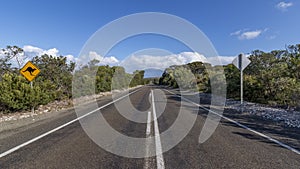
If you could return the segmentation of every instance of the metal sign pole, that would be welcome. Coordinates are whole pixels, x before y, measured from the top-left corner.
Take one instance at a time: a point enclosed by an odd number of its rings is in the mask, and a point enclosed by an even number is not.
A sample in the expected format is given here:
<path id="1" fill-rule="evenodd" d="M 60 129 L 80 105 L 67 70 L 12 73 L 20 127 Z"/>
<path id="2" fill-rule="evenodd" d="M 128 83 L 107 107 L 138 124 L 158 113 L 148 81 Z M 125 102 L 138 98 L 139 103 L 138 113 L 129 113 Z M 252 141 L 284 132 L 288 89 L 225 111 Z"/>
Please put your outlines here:
<path id="1" fill-rule="evenodd" d="M 252 62 L 243 54 L 239 54 L 238 57 L 235 58 L 232 63 L 233 64 L 240 70 L 240 94 L 241 104 L 243 104 L 243 70 Z"/>
<path id="2" fill-rule="evenodd" d="M 32 91 L 33 89 L 33 81 L 30 81 L 30 85 Z M 31 111 L 33 115 L 34 113 L 34 106 L 32 106 L 32 110 Z"/>
<path id="3" fill-rule="evenodd" d="M 240 74 L 241 78 L 241 90 L 240 88 L 241 92 L 241 106 L 243 103 L 243 71 L 241 70 L 240 72 L 241 76 Z"/>
<path id="4" fill-rule="evenodd" d="M 242 61 L 242 56 L 244 55 L 240 54 L 238 57 L 238 63 L 240 71 L 240 85 L 241 89 L 240 87 L 240 92 L 241 106 L 243 103 L 243 76 Z"/>

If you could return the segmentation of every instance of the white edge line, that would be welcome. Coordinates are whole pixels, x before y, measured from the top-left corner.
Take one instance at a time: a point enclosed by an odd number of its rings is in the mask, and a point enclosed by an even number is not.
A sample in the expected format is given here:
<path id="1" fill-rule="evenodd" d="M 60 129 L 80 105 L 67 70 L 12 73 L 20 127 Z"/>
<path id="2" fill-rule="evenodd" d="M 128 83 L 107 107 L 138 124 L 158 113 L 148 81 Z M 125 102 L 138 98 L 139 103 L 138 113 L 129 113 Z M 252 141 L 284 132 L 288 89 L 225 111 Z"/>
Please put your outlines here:
<path id="1" fill-rule="evenodd" d="M 65 127 L 79 120 L 96 112 L 97 111 L 102 109 L 124 98 L 140 90 L 140 88 L 138 88 L 138 89 L 121 97 L 106 104 L 90 112 L 75 119 L 68 122 L 53 129 L 32 139 L 25 142 L 4 152 L 0 154 L 0 158 L 1 158 L 16 151 L 21 148 L 30 144 L 52 133 Z"/>
<path id="2" fill-rule="evenodd" d="M 187 101 L 202 108 L 203 109 L 213 113 L 214 114 L 219 116 L 245 129 L 256 134 L 273 142 L 283 147 L 288 149 L 288 150 L 292 151 L 297 154 L 300 155 L 300 151 L 296 149 L 273 138 L 264 134 L 254 130 L 234 120 L 219 114 L 209 109 L 208 109 L 201 105 L 192 101 L 181 96 L 169 91 L 165 89 L 164 90 L 172 94 L 177 95 L 177 96 L 182 98 Z"/>
<path id="3" fill-rule="evenodd" d="M 163 169 L 165 168 L 163 155 L 162 150 L 160 135 L 158 127 L 158 122 L 157 120 L 155 107 L 154 96 L 153 90 L 151 90 L 152 100 L 153 112 L 154 128 L 155 137 L 156 153 L 157 169 Z"/>

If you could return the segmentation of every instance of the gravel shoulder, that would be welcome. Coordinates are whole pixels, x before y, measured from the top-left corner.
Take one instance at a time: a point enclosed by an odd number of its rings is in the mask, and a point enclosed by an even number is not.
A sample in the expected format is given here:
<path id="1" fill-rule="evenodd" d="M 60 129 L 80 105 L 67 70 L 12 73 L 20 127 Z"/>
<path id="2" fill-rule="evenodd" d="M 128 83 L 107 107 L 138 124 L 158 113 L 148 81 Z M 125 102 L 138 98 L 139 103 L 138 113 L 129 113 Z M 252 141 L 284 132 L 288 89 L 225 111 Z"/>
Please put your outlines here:
<path id="1" fill-rule="evenodd" d="M 282 142 L 299 150 L 300 150 L 300 122 L 299 124 L 300 116 L 300 112 L 294 111 L 289 111 L 284 109 L 276 108 L 265 105 L 254 103 L 249 102 L 245 102 L 242 106 L 239 101 L 227 99 L 224 109 L 223 115 L 240 123 L 254 130 L 269 136 Z M 210 105 L 210 98 L 211 98 L 209 94 L 200 93 L 201 103 L 208 109 Z M 249 135 L 245 135 L 241 133 L 233 133 L 239 135 L 240 135 L 246 138 L 262 141 L 266 141 L 259 136 L 254 134 Z M 223 119 L 221 120 L 221 124 L 229 126 L 239 127 L 234 124 L 230 122 Z M 206 116 L 206 114 L 201 114 L 202 116 Z"/>
<path id="2" fill-rule="evenodd" d="M 226 99 L 223 114 L 226 117 L 236 121 L 256 131 L 264 134 L 290 146 L 300 151 L 300 128 L 299 124 L 300 116 L 300 112 L 294 111 L 289 111 L 284 109 L 276 108 L 270 106 L 254 103 L 248 102 L 244 102 L 244 104 L 240 106 L 240 102 L 235 100 L 230 99 Z M 188 91 L 179 91 L 179 89 L 167 88 L 166 89 L 171 91 L 191 100 L 198 100 L 193 98 L 200 97 L 200 104 L 206 108 L 210 110 L 211 102 L 211 94 L 194 92 Z M 263 142 L 268 142 L 267 140 L 258 135 L 254 133 L 246 135 L 242 133 L 232 133 L 238 135 L 239 135 L 248 139 L 252 139 L 257 140 Z M 233 127 L 241 128 L 235 124 L 224 119 L 222 119 L 220 124 Z M 201 111 L 200 110 L 198 114 L 206 118 L 207 114 Z"/>

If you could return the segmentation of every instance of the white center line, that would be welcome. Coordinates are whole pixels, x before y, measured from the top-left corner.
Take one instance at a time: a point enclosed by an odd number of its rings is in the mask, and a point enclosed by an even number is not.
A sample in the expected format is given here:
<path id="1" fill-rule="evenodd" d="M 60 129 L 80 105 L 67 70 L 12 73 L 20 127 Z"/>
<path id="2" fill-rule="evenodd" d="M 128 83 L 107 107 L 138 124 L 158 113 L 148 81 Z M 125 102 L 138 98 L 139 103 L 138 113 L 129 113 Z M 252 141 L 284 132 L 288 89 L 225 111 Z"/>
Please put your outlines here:
<path id="1" fill-rule="evenodd" d="M 53 129 L 32 139 L 25 142 L 4 152 L 0 154 L 0 158 L 1 158 L 16 151 L 21 148 L 26 146 L 48 135 L 69 125 L 75 122 L 100 110 L 128 96 L 140 90 L 142 88 L 140 88 L 136 90 L 123 96 L 108 103 L 90 112 L 75 119 L 68 122 Z"/>
<path id="2" fill-rule="evenodd" d="M 157 169 L 163 169 L 165 168 L 163 155 L 162 150 L 160 135 L 159 131 L 157 118 L 156 113 L 154 97 L 154 93 L 152 89 L 151 91 L 152 99 L 152 104 L 153 108 L 152 106 L 154 125 L 155 140 L 156 150 L 156 157 L 157 165 Z"/>
<path id="3" fill-rule="evenodd" d="M 259 132 L 252 129 L 234 120 L 224 116 L 209 109 L 208 109 L 201 105 L 183 97 L 165 89 L 164 90 L 166 91 L 179 97 L 180 97 L 185 100 L 189 102 L 202 108 L 203 109 L 208 111 L 229 121 L 232 123 L 236 124 L 236 125 L 245 129 L 256 134 L 273 142 L 299 155 L 300 155 L 300 151 L 275 139 L 271 137 Z"/>

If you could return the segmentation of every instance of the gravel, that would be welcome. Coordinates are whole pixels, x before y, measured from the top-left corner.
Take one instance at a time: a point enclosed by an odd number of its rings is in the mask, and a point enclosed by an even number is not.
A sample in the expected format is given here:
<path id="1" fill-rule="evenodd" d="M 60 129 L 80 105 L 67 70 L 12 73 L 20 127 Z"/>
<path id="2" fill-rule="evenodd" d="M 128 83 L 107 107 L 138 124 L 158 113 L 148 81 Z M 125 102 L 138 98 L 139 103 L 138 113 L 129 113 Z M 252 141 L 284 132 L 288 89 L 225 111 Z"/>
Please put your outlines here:
<path id="1" fill-rule="evenodd" d="M 253 115 L 262 117 L 264 119 L 270 120 L 278 122 L 283 122 L 285 126 L 289 127 L 300 128 L 300 112 L 296 111 L 282 109 L 278 108 L 274 108 L 269 106 L 255 103 L 248 102 L 244 102 L 241 106 L 240 101 L 236 101 L 231 99 L 227 99 L 226 104 L 226 108 L 228 108 L 236 110 L 240 112 L 247 113 Z"/>

